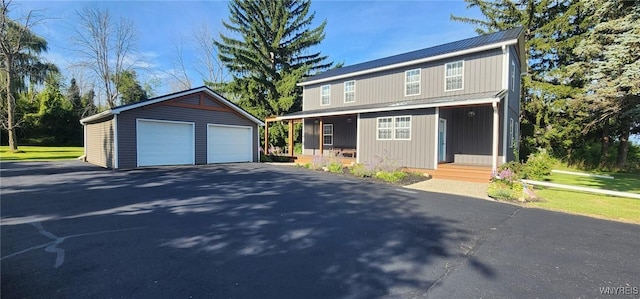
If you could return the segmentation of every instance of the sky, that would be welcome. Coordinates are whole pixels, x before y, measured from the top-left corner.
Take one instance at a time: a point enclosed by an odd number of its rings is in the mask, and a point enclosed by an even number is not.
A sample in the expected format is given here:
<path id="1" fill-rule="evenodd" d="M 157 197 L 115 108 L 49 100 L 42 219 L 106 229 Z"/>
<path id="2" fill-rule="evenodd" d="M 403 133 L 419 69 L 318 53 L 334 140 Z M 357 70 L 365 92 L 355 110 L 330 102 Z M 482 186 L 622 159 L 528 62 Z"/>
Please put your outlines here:
<path id="1" fill-rule="evenodd" d="M 137 73 L 141 82 L 154 82 L 156 96 L 171 92 L 171 78 L 168 74 L 177 67 L 177 46 L 182 48 L 185 65 L 193 87 L 203 86 L 202 76 L 197 72 L 198 66 L 192 36 L 194 31 L 206 24 L 216 38 L 220 32 L 227 33 L 222 25 L 222 20 L 228 20 L 229 10 L 226 1 L 14 1 L 11 14 L 14 18 L 33 11 L 44 20 L 32 29 L 49 42 L 49 51 L 44 55 L 47 60 L 56 64 L 62 69 L 66 82 L 75 76 L 86 87 L 91 84 L 88 76 L 82 76 L 78 70 L 70 67 L 76 60 L 77 55 L 71 42 L 78 19 L 77 12 L 85 7 L 107 9 L 114 19 L 124 18 L 133 21 L 137 33 L 135 61 L 139 61 Z M 314 48 L 332 61 L 348 65 L 433 46 L 477 35 L 472 25 L 451 21 L 450 14 L 472 17 L 480 17 L 478 9 L 467 9 L 463 0 L 377 1 L 326 1 L 314 0 L 310 9 L 315 12 L 314 27 L 326 20 L 325 38 L 321 44 Z"/>

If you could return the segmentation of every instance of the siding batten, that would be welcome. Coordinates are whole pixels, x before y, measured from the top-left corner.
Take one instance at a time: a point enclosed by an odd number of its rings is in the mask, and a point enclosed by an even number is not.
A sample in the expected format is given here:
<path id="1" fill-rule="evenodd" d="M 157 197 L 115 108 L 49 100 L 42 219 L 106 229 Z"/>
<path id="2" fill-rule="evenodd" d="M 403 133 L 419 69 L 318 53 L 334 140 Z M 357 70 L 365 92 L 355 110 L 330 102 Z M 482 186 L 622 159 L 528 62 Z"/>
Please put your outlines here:
<path id="1" fill-rule="evenodd" d="M 113 160 L 114 169 L 118 169 L 119 168 L 118 149 L 118 114 L 114 114 L 114 125 L 113 123 L 114 128 L 113 135 L 114 133 L 113 139 L 114 137 L 114 155 Z"/>

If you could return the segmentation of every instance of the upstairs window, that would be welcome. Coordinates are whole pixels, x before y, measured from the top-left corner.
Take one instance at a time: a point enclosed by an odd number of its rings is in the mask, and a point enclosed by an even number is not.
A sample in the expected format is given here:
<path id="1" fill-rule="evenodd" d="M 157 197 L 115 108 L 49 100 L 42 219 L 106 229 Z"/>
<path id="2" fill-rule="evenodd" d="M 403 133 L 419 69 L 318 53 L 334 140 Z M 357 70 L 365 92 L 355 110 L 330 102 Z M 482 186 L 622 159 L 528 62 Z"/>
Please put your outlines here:
<path id="1" fill-rule="evenodd" d="M 331 86 L 329 85 L 323 85 L 325 86 L 321 86 L 321 106 L 330 105 L 331 101 L 330 99 L 331 91 Z"/>
<path id="2" fill-rule="evenodd" d="M 348 81 L 344 82 L 344 102 L 347 103 L 351 103 L 355 102 L 355 80 L 351 80 L 353 81 Z"/>
<path id="3" fill-rule="evenodd" d="M 326 145 L 333 145 L 333 124 L 323 124 L 323 144 Z"/>
<path id="4" fill-rule="evenodd" d="M 464 65 L 463 61 L 454 62 L 445 64 L 445 91 L 449 91 L 462 90 L 463 88 L 463 71 Z"/>
<path id="5" fill-rule="evenodd" d="M 420 93 L 420 84 L 421 70 L 419 69 L 413 69 L 415 70 L 410 70 L 405 72 L 405 96 L 419 95 Z"/>

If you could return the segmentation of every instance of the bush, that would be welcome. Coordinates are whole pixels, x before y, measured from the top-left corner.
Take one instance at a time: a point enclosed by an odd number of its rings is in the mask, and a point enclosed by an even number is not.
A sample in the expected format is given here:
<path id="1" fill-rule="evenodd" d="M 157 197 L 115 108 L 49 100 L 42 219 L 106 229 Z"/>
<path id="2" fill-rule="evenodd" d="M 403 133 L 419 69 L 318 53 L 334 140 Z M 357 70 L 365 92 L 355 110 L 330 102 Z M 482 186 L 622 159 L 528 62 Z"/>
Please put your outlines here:
<path id="1" fill-rule="evenodd" d="M 326 166 L 329 172 L 336 173 L 342 173 L 343 171 L 343 167 L 342 163 L 333 161 Z"/>
<path id="2" fill-rule="evenodd" d="M 556 160 L 549 155 L 547 151 L 543 150 L 535 154 L 531 154 L 528 158 L 522 169 L 522 177 L 525 178 L 535 180 L 542 180 L 546 176 L 550 175 L 552 168 L 557 162 Z"/>
<path id="3" fill-rule="evenodd" d="M 375 177 L 379 179 L 381 179 L 387 182 L 394 183 L 399 181 L 406 177 L 407 175 L 405 172 L 401 171 L 397 171 L 389 172 L 385 171 L 381 171 L 376 173 Z"/>
<path id="4" fill-rule="evenodd" d="M 375 170 L 370 168 L 365 164 L 358 163 L 354 165 L 353 165 L 350 170 L 351 174 L 352 174 L 358 177 L 371 177 L 375 175 Z"/>

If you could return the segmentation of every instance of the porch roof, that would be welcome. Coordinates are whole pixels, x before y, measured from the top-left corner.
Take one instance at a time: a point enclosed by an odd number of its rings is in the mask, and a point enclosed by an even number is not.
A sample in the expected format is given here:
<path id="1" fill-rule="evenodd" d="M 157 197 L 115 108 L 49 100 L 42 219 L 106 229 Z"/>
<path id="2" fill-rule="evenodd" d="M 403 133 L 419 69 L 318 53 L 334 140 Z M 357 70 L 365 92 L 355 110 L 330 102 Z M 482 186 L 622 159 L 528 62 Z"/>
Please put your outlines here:
<path id="1" fill-rule="evenodd" d="M 345 115 L 351 114 L 377 112 L 416 109 L 442 107 L 465 106 L 483 104 L 489 104 L 495 102 L 499 102 L 506 91 L 504 88 L 503 90 L 443 97 L 430 98 L 408 101 L 392 102 L 362 105 L 311 110 L 301 111 L 279 116 L 273 118 L 276 120 L 286 120 L 317 117 Z"/>

